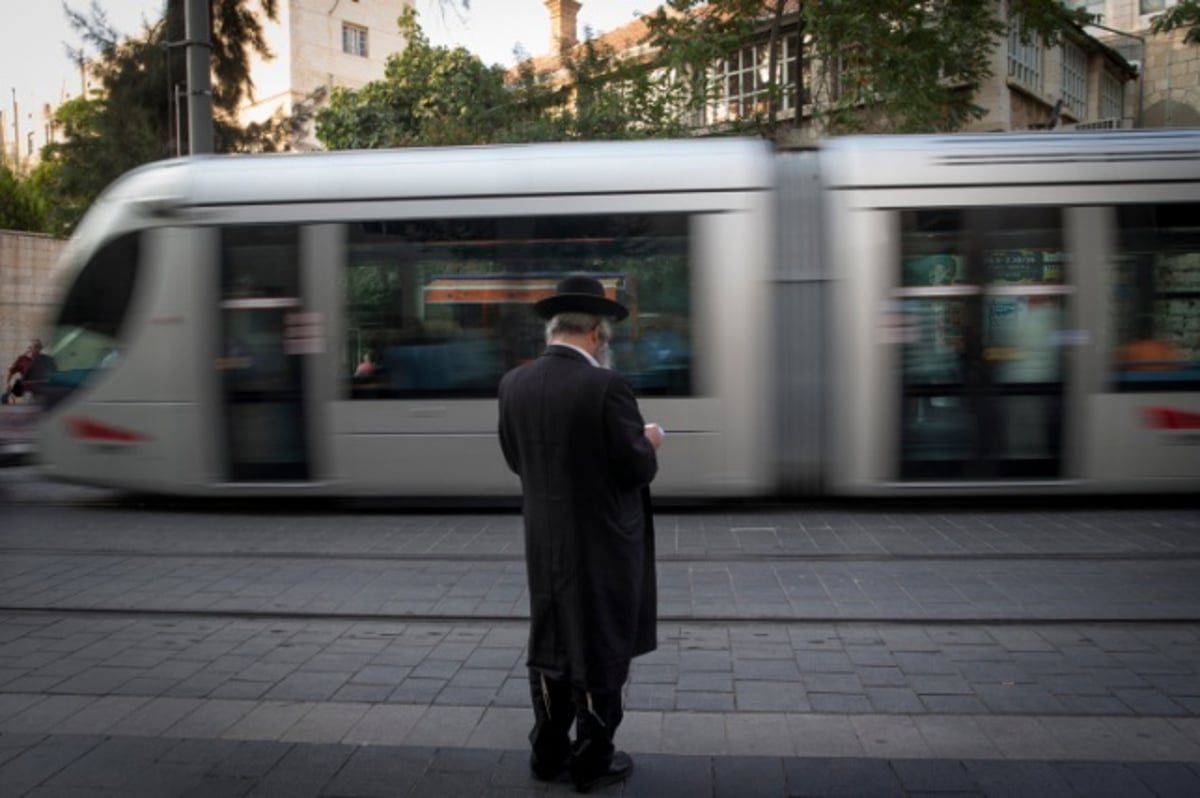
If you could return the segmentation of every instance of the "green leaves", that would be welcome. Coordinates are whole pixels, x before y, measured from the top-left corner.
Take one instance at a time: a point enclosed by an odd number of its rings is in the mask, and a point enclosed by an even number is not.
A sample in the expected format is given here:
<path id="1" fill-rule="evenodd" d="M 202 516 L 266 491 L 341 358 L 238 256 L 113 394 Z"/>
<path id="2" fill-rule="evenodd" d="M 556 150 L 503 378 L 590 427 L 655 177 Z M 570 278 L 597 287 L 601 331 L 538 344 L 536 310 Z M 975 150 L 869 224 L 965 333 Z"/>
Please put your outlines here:
<path id="1" fill-rule="evenodd" d="M 30 190 L 37 193 L 45 209 L 44 230 L 67 235 L 103 189 L 123 173 L 142 164 L 176 154 L 174 86 L 185 82 L 184 49 L 172 45 L 184 40 L 183 0 L 168 0 L 166 17 L 151 24 L 143 33 L 122 41 L 95 2 L 87 15 L 67 9 L 68 20 L 87 47 L 99 53 L 88 66 L 103 87 L 90 96 L 65 102 L 56 112 L 57 140 L 42 149 L 42 162 L 29 178 Z M 291 119 L 281 117 L 243 128 L 236 124 L 237 107 L 253 92 L 249 71 L 251 52 L 268 55 L 258 12 L 275 18 L 280 0 L 212 0 L 215 135 L 218 151 L 229 152 L 274 150 L 284 148 L 306 112 L 304 108 Z M 185 108 L 178 117 L 186 131 Z M 186 150 L 186 137 L 179 137 Z"/>
<path id="2" fill-rule="evenodd" d="M 0 166 L 0 229 L 45 232 L 47 228 L 46 211 L 45 203 L 30 181 L 21 181 L 5 166 Z"/>
<path id="3" fill-rule="evenodd" d="M 1057 0 L 1010 0 L 1006 6 L 993 0 L 672 0 L 650 18 L 650 44 L 657 49 L 654 67 L 676 71 L 688 82 L 690 90 L 683 104 L 697 114 L 713 101 L 723 99 L 726 87 L 714 80 L 709 66 L 749 43 L 770 52 L 784 31 L 797 32 L 802 65 L 794 77 L 800 85 L 780 86 L 782 70 L 756 65 L 768 85 L 758 100 L 759 114 L 727 123 L 725 130 L 779 137 L 787 127 L 803 126 L 803 119 L 779 120 L 785 97 L 811 99 L 810 133 L 820 135 L 860 132 L 932 132 L 957 130 L 985 112 L 974 103 L 975 91 L 991 76 L 993 51 L 1000 46 L 1012 20 L 1022 19 L 1021 30 L 1028 36 L 1052 45 L 1072 26 L 1092 19 L 1085 11 L 1067 9 Z M 775 63 L 782 57 L 776 48 Z"/>
<path id="4" fill-rule="evenodd" d="M 1200 44 L 1200 0 L 1179 0 L 1181 1 L 1164 13 L 1152 19 L 1151 32 L 1158 34 L 1183 29 L 1187 30 L 1184 39 L 1185 43 L 1195 45 Z"/>
<path id="5" fill-rule="evenodd" d="M 629 138 L 679 135 L 686 129 L 677 81 L 667 74 L 648 69 L 644 61 L 626 59 L 609 48 L 590 42 L 563 54 L 557 71 L 538 73 L 527 62 L 510 76 L 499 66 L 489 66 L 462 48 L 432 47 L 410 9 L 399 20 L 400 30 L 409 43 L 404 52 L 389 59 L 384 80 L 371 83 L 358 90 L 336 90 L 327 106 L 317 113 L 317 138 L 329 149 L 477 144 L 552 140 Z"/>
<path id="6" fill-rule="evenodd" d="M 404 51 L 389 58 L 383 80 L 371 82 L 359 90 L 335 89 L 328 104 L 316 114 L 316 136 L 326 148 L 341 149 L 486 143 L 495 140 L 495 134 L 505 126 L 511 98 L 504 84 L 504 71 L 499 67 L 490 67 L 462 48 L 433 47 L 419 27 L 413 10 L 407 8 L 397 23 L 408 44 Z"/>

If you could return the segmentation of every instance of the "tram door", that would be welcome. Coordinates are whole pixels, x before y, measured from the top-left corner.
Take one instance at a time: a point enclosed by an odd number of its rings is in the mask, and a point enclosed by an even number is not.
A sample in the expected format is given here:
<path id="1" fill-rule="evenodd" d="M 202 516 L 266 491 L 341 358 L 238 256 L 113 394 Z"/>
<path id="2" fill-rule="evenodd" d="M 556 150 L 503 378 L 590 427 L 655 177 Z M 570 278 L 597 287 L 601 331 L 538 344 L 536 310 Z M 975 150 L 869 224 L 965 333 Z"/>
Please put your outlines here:
<path id="1" fill-rule="evenodd" d="M 305 359 L 295 345 L 295 329 L 304 320 L 300 273 L 299 229 L 292 225 L 226 227 L 221 231 L 220 354 L 217 361 L 224 412 L 227 474 L 230 481 L 304 481 L 310 477 L 304 384 Z"/>
<path id="2" fill-rule="evenodd" d="M 1056 208 L 921 209 L 902 213 L 902 275 L 895 293 L 907 320 L 901 358 L 900 475 L 902 480 L 959 480 L 1054 479 L 1062 477 L 1064 384 L 1066 372 L 1063 341 L 1069 292 L 1063 248 L 1061 210 Z"/>

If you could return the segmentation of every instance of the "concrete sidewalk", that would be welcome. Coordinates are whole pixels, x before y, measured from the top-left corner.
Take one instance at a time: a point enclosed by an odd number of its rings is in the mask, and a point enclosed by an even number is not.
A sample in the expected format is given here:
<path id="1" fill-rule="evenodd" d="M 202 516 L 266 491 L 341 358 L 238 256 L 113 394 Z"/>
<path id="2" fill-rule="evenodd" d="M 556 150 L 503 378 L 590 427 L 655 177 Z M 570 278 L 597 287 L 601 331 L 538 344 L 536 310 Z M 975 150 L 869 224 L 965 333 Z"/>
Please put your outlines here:
<path id="1" fill-rule="evenodd" d="M 994 795 L 1200 795 L 1200 628 L 1189 625 L 934 626 L 882 624 L 693 625 L 663 627 L 660 650 L 636 661 L 618 742 L 639 761 L 633 779 L 611 795 L 892 795 L 935 793 Z M 545 786 L 527 777 L 525 740 L 531 716 L 523 663 L 523 623 L 464 626 L 447 624 L 59 616 L 21 613 L 0 618 L 0 795 L 520 795 L 570 791 L 567 784 Z"/>
<path id="2" fill-rule="evenodd" d="M 218 796 L 368 798 L 471 796 L 508 797 L 574 794 L 565 778 L 547 785 L 530 779 L 525 751 L 475 748 L 355 745 L 64 735 L 42 736 L 0 734 L 0 791 L 5 795 L 26 795 L 35 798 L 141 798 L 214 798 Z M 594 793 L 600 795 L 658 798 L 666 796 L 749 798 L 791 796 L 1110 796 L 1127 798 L 1200 795 L 1200 766 L 1180 762 L 1062 761 L 1029 760 L 739 756 L 638 754 L 630 780 Z"/>
<path id="3" fill-rule="evenodd" d="M 882 512 L 799 508 L 659 515 L 660 649 L 634 662 L 618 744 L 636 757 L 633 777 L 603 794 L 639 796 L 1037 795 L 1200 795 L 1200 511 L 1182 509 Z M 531 722 L 524 649 L 527 632 L 519 518 L 513 514 L 233 514 L 20 504 L 7 507 L 0 551 L 0 796 L 514 796 L 570 793 L 567 782 L 545 785 L 528 777 L 526 735 Z"/>

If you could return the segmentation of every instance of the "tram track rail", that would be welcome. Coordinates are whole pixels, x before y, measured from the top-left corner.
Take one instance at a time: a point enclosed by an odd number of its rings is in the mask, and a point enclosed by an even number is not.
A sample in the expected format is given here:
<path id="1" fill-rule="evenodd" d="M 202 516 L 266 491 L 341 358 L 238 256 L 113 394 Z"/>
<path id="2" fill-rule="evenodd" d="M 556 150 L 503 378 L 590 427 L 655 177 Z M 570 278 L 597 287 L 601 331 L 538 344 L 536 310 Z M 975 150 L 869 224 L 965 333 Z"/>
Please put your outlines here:
<path id="1" fill-rule="evenodd" d="M 526 626 L 530 619 L 525 615 L 413 613 L 309 612 L 298 610 L 202 610 L 194 609 L 0 605 L 0 614 L 15 616 L 51 616 L 72 618 L 185 619 L 219 619 L 223 620 L 339 622 L 393 624 L 495 625 Z M 823 625 L 956 627 L 973 626 L 1008 627 L 1113 626 L 1185 626 L 1200 625 L 1200 613 L 1181 616 L 1102 616 L 1090 617 L 970 616 L 947 618 L 913 617 L 875 617 L 824 615 L 786 616 L 772 615 L 750 616 L 714 615 L 693 616 L 667 613 L 658 615 L 658 624 L 752 627 L 756 626 Z"/>
<path id="2" fill-rule="evenodd" d="M 988 562 L 1200 562 L 1200 549 L 1192 551 L 1033 552 L 892 553 L 732 552 L 717 550 L 702 554 L 659 552 L 656 560 L 661 563 L 789 563 Z M 167 559 L 303 560 L 435 563 L 446 562 L 524 563 L 524 555 L 520 553 L 389 552 L 310 551 L 225 549 L 221 550 L 180 549 L 156 550 L 129 548 L 100 548 L 0 546 L 0 556 L 44 556 Z"/>

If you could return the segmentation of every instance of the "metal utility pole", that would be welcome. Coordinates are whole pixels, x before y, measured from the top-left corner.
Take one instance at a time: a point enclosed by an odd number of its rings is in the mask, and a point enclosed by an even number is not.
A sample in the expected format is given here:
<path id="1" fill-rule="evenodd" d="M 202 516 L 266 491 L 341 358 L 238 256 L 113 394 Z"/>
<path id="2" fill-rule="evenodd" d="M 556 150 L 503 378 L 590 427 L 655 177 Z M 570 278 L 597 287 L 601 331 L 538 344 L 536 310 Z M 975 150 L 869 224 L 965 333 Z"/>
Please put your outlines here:
<path id="1" fill-rule="evenodd" d="M 211 45 L 209 16 L 210 12 L 210 0 L 185 0 L 185 27 L 188 97 L 189 154 L 213 153 L 214 147 L 213 113 L 210 68 Z"/>
<path id="2" fill-rule="evenodd" d="M 176 84 L 173 88 L 174 91 L 173 98 L 175 132 L 175 157 L 181 157 L 182 153 L 182 126 L 181 97 L 185 92 L 184 86 L 180 84 Z"/>

